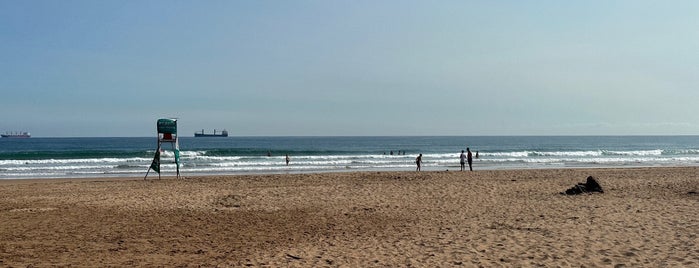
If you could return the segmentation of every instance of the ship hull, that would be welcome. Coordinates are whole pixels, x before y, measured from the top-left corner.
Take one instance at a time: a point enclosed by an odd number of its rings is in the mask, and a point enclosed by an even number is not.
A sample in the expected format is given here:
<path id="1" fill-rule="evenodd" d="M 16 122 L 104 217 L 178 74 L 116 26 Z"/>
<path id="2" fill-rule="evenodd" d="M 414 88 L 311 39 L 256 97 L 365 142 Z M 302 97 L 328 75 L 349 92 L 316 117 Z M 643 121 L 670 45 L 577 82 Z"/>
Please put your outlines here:
<path id="1" fill-rule="evenodd" d="M 0 137 L 5 138 L 30 138 L 31 136 L 32 135 L 28 132 L 8 132 L 0 134 Z"/>
<path id="2" fill-rule="evenodd" d="M 208 134 L 204 132 L 204 130 L 203 128 L 201 132 L 196 132 L 194 133 L 194 137 L 228 137 L 228 131 L 224 129 L 223 131 L 218 132 L 215 130 L 214 129 L 213 133 Z"/>
<path id="3" fill-rule="evenodd" d="M 5 138 L 29 138 L 32 136 L 26 135 L 10 135 L 0 134 L 0 137 Z"/>
<path id="4" fill-rule="evenodd" d="M 196 137 L 228 137 L 228 134 L 203 134 L 197 133 L 193 136 Z"/>

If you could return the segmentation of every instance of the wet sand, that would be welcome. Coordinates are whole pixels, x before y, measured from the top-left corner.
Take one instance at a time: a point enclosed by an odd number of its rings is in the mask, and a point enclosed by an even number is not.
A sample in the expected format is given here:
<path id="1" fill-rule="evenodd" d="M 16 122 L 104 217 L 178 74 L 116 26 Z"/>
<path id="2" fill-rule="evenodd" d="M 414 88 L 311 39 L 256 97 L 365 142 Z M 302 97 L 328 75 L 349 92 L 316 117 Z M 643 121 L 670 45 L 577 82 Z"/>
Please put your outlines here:
<path id="1" fill-rule="evenodd" d="M 0 266 L 18 267 L 43 266 L 103 267 L 107 266 L 302 267 L 508 267 L 512 266 L 657 267 L 699 267 L 699 167 L 672 168 L 514 170 L 462 172 L 363 172 L 275 175 L 223 176 L 152 179 L 146 181 L 136 178 L 104 179 L 0 180 Z M 559 194 L 590 175 L 597 177 L 606 193 L 567 196 Z"/>

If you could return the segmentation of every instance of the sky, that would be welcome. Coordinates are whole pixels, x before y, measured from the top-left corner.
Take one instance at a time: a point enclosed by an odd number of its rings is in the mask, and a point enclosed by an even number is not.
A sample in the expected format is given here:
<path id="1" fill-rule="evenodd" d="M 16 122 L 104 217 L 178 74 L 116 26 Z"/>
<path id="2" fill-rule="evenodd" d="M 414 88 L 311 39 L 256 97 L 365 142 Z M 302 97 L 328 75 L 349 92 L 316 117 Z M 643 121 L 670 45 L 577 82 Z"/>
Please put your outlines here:
<path id="1" fill-rule="evenodd" d="M 177 117 L 180 136 L 192 136 L 195 130 L 227 129 L 232 136 L 307 136 L 518 135 L 699 135 L 699 1 L 408 1 L 326 1 L 108 1 L 0 0 L 0 131 L 30 131 L 34 137 L 154 137 L 157 118 Z"/>

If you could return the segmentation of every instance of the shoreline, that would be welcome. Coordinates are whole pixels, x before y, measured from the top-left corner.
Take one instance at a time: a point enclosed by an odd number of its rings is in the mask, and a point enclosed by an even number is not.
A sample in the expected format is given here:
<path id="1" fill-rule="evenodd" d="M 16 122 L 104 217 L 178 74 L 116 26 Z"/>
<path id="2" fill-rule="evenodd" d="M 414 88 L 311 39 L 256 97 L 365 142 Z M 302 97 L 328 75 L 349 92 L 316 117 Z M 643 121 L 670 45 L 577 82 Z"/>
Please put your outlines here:
<path id="1" fill-rule="evenodd" d="M 469 146 L 476 152 L 480 152 L 480 158 L 474 158 L 475 168 L 480 170 L 558 168 L 591 168 L 657 166 L 699 166 L 699 140 L 692 137 L 604 136 L 554 136 L 492 137 L 486 136 L 464 137 L 444 137 L 423 136 L 419 137 L 354 137 L 240 138 L 225 142 L 214 139 L 195 139 L 182 145 L 180 153 L 180 171 L 187 176 L 217 175 L 308 173 L 347 171 L 409 171 L 415 169 L 415 158 L 419 153 L 423 154 L 423 167 L 427 170 L 448 170 L 459 169 L 459 151 Z M 8 142 L 0 156 L 0 179 L 95 177 L 138 177 L 144 175 L 153 161 L 155 150 L 153 138 L 113 139 L 89 139 L 78 138 L 58 141 L 38 140 L 32 143 Z M 174 153 L 165 147 L 160 162 L 165 175 L 175 172 Z M 288 153 L 291 159 L 290 165 L 286 166 L 285 157 Z"/>
<path id="2" fill-rule="evenodd" d="M 415 168 L 394 168 L 392 169 L 346 169 L 324 170 L 293 170 L 268 172 L 262 171 L 208 173 L 204 172 L 181 173 L 179 177 L 209 177 L 232 176 L 253 176 L 276 175 L 315 174 L 352 173 L 371 172 L 414 172 Z M 535 166 L 528 167 L 524 165 L 517 167 L 510 166 L 498 168 L 491 168 L 497 166 L 491 165 L 484 167 L 474 166 L 474 171 L 491 171 L 546 170 L 568 170 L 589 169 L 593 170 L 598 169 L 627 169 L 650 168 L 699 168 L 699 164 L 695 165 L 635 165 L 617 166 L 613 165 L 589 166 L 585 165 L 575 166 L 553 166 L 549 167 Z M 0 178 L 0 182 L 7 181 L 38 180 L 79 180 L 84 179 L 88 180 L 107 179 L 133 179 L 142 178 L 146 175 L 146 171 L 138 175 L 132 174 L 115 174 L 112 176 L 97 176 L 93 175 L 75 176 L 70 175 L 54 177 L 34 177 L 20 178 L 14 177 Z M 438 167 L 422 166 L 422 172 L 458 172 L 460 167 L 457 162 L 455 165 Z M 165 175 L 161 175 L 161 177 L 176 177 L 175 172 L 164 171 Z M 158 173 L 152 172 L 148 175 L 148 179 L 157 179 Z"/>
<path id="3" fill-rule="evenodd" d="M 647 168 L 486 170 L 468 171 L 410 171 L 388 172 L 383 171 L 297 174 L 187 176 L 183 179 L 101 178 L 0 180 L 0 266 L 217 266 L 222 267 L 255 266 L 320 267 L 353 266 L 371 267 L 378 266 L 591 266 L 693 266 L 699 264 L 699 248 L 697 244 L 699 205 L 699 167 L 653 167 Z M 597 177 L 606 193 L 566 196 L 559 193 L 584 180 L 589 175 Z"/>

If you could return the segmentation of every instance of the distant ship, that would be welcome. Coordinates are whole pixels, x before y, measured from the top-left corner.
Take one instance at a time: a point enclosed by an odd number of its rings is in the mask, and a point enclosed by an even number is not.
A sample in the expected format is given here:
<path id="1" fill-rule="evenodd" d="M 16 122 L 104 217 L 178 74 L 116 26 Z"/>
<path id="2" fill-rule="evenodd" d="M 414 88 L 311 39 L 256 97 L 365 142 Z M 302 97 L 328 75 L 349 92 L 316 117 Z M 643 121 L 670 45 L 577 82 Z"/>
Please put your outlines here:
<path id="1" fill-rule="evenodd" d="M 31 136 L 32 135 L 28 132 L 7 132 L 5 133 L 0 135 L 3 138 L 30 138 Z"/>
<path id="2" fill-rule="evenodd" d="M 195 132 L 194 136 L 197 137 L 228 137 L 228 133 L 225 129 L 223 130 L 219 133 L 218 134 L 214 128 L 213 134 L 206 134 L 202 128 L 202 131 L 200 132 Z"/>

